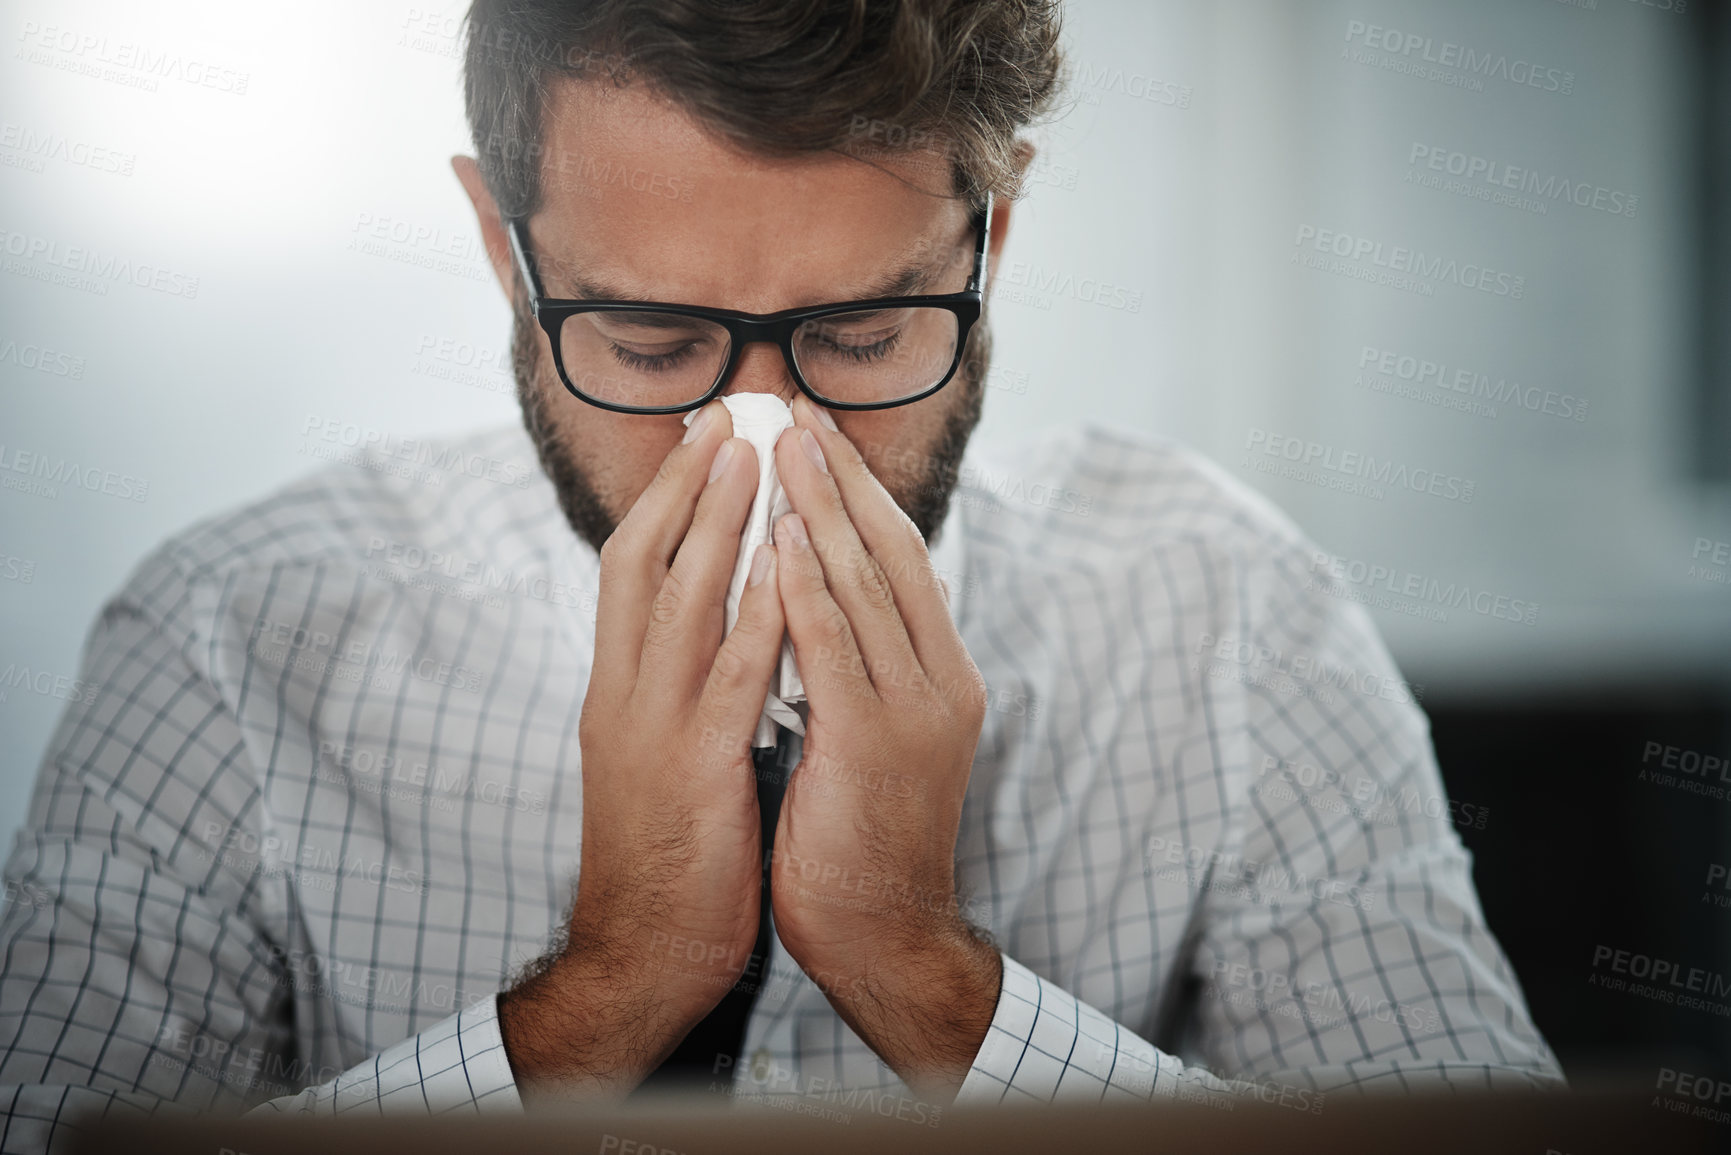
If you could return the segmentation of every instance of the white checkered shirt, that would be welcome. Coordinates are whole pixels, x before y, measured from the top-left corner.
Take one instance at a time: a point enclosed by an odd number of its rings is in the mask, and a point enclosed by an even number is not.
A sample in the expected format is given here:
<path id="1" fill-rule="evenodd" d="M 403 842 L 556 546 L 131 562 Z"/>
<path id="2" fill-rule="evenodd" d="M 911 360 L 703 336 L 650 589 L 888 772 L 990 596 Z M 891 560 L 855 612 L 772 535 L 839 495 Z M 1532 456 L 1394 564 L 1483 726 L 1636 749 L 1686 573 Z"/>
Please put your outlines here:
<path id="1" fill-rule="evenodd" d="M 162 1107 L 323 1112 L 520 1110 L 494 1013 L 494 994 L 547 943 L 571 901 L 581 825 L 578 720 L 592 658 L 597 556 L 571 533 L 520 429 L 446 445 L 410 441 L 340 463 L 251 506 L 184 531 L 143 562 L 101 616 L 5 873 L 8 901 L 0 928 L 0 1151 L 42 1150 L 90 1111 L 150 1113 Z M 1483 918 L 1433 757 L 1426 720 L 1363 611 L 1284 516 L 1216 467 L 1180 447 L 1089 427 L 1065 431 L 1002 461 L 971 454 L 934 553 L 961 633 L 991 692 L 955 853 L 963 910 L 1001 946 L 1005 976 L 995 1016 L 957 1102 L 1249 1095 L 1308 1111 L 1339 1090 L 1560 1082 L 1560 1073 Z M 841 1020 L 777 942 L 731 1083 L 736 1102 L 939 1121 Z"/>

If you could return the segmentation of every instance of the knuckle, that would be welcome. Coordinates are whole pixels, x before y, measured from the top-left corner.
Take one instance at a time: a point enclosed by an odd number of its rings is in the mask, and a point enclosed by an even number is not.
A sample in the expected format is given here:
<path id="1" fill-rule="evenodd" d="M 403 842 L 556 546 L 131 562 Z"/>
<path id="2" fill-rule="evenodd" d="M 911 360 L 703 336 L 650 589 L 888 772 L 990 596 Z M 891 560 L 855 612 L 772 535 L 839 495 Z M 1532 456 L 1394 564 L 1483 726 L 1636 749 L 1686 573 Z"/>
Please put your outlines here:
<path id="1" fill-rule="evenodd" d="M 580 715 L 578 728 L 579 748 L 587 750 L 603 747 L 609 742 L 614 720 L 624 709 L 611 703 L 604 705 L 592 696 L 585 703 Z"/>
<path id="2" fill-rule="evenodd" d="M 683 593 L 683 584 L 677 575 L 670 569 L 651 605 L 650 622 L 652 627 L 661 631 L 671 630 L 678 622 L 684 600 Z"/>
<path id="3" fill-rule="evenodd" d="M 688 454 L 673 452 L 664 457 L 657 469 L 656 475 L 651 484 L 652 486 L 664 486 L 673 484 L 684 471 L 682 468 L 683 460 Z M 678 448 L 690 448 L 682 446 Z"/>
<path id="4" fill-rule="evenodd" d="M 832 601 L 827 609 L 823 611 L 817 627 L 821 637 L 834 648 L 840 649 L 851 641 L 851 627 L 845 612 Z"/>
<path id="5" fill-rule="evenodd" d="M 853 582 L 863 602 L 874 610 L 888 609 L 894 605 L 893 589 L 883 568 L 869 553 L 862 551 L 852 568 Z"/>
<path id="6" fill-rule="evenodd" d="M 718 650 L 713 663 L 714 674 L 724 684 L 733 684 L 744 680 L 750 672 L 751 663 L 735 642 L 741 631 L 742 627 L 736 629 L 729 639 Z"/>
<path id="7" fill-rule="evenodd" d="M 958 705 L 961 716 L 976 725 L 983 723 L 990 698 L 990 690 L 982 675 L 970 660 L 961 680 L 964 685 L 968 687 L 968 692 Z"/>
<path id="8" fill-rule="evenodd" d="M 591 747 L 601 736 L 602 725 L 588 708 L 582 712 L 579 723 L 579 749 Z"/>

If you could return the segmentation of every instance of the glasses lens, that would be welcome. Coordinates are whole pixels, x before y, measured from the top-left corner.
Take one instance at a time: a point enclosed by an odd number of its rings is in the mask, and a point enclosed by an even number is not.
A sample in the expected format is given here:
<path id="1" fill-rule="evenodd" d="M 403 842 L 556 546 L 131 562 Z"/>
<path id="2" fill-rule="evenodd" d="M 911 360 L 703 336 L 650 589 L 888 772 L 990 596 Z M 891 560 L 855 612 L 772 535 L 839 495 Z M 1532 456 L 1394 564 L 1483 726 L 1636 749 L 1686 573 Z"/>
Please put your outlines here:
<path id="1" fill-rule="evenodd" d="M 650 408 L 685 404 L 700 398 L 716 381 L 727 359 L 730 337 L 725 327 L 702 319 L 664 312 L 607 310 L 577 313 L 565 318 L 560 331 L 562 365 L 571 384 L 585 396 L 612 404 Z"/>
<path id="2" fill-rule="evenodd" d="M 828 315 L 805 323 L 795 332 L 793 344 L 800 372 L 813 390 L 828 400 L 845 403 L 879 403 L 921 394 L 945 378 L 956 358 L 959 326 L 956 314 L 946 309 L 913 307 L 865 310 Z"/>

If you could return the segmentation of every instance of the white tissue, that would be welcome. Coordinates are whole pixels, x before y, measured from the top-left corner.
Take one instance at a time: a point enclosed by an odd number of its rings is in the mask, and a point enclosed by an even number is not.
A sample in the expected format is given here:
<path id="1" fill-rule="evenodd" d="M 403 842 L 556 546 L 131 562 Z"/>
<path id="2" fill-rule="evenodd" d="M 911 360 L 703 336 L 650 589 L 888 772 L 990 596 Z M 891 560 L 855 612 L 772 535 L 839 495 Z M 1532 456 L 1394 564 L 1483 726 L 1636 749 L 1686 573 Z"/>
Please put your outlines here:
<path id="1" fill-rule="evenodd" d="M 794 424 L 791 408 L 776 395 L 758 392 L 729 394 L 720 398 L 730 413 L 734 436 L 750 442 L 756 454 L 759 474 L 758 484 L 743 532 L 725 603 L 724 636 L 732 631 L 738 617 L 740 603 L 757 545 L 772 543 L 774 522 L 793 510 L 784 493 L 775 466 L 774 445 L 780 432 Z M 752 747 L 774 747 L 777 723 L 803 736 L 806 725 L 792 704 L 805 702 L 803 684 L 795 660 L 791 639 L 784 634 L 780 660 L 753 738 Z M 702 409 L 690 411 L 684 418 L 687 427 Z"/>

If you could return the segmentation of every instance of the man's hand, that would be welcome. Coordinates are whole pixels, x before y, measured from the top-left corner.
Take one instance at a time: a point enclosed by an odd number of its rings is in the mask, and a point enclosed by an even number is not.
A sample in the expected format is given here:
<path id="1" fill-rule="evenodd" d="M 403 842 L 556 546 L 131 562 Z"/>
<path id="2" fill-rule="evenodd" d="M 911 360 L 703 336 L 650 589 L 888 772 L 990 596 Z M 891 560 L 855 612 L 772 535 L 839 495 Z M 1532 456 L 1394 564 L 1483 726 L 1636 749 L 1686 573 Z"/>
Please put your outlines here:
<path id="1" fill-rule="evenodd" d="M 742 972 L 756 941 L 761 895 L 760 825 L 750 744 L 785 633 L 773 548 L 759 547 L 734 630 L 723 640 L 725 598 L 756 483 L 756 456 L 748 442 L 731 438 L 730 414 L 718 400 L 706 407 L 602 549 L 595 658 L 580 721 L 583 815 L 580 878 L 565 945 L 526 981 L 500 997 L 500 1022 L 508 1059 L 526 1098 L 622 1093 L 640 1083 L 723 997 Z"/>
<path id="2" fill-rule="evenodd" d="M 796 424 L 776 442 L 777 469 L 794 510 L 776 525 L 781 597 L 810 709 L 802 756 L 784 798 L 774 846 L 773 907 L 778 937 L 850 1025 L 912 1088 L 946 1102 L 961 1084 L 995 1013 L 1001 978 L 1000 956 L 960 916 L 955 892 L 954 853 L 964 797 L 984 717 L 987 690 L 958 633 L 920 533 L 824 413 L 800 395 L 794 405 Z"/>

